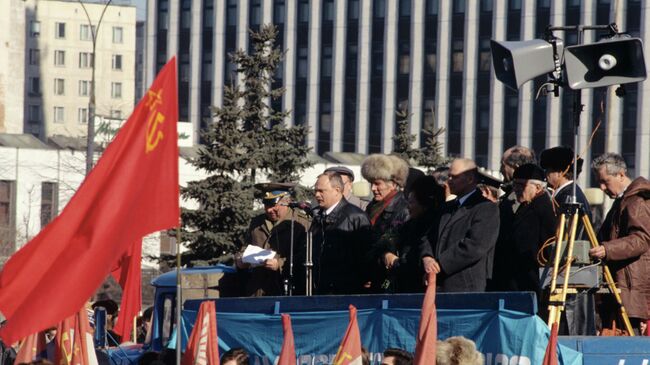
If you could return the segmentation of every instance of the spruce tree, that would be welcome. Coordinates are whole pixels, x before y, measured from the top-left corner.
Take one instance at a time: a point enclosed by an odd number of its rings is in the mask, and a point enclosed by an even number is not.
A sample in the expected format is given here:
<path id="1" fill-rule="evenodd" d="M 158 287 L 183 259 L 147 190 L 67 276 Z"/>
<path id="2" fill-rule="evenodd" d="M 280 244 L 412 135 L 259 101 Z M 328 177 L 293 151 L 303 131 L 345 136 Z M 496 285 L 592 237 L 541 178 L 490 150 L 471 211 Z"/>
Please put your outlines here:
<path id="1" fill-rule="evenodd" d="M 410 118 L 412 114 L 405 109 L 403 109 L 396 112 L 396 121 L 397 127 L 395 135 L 393 137 L 394 145 L 393 152 L 405 160 L 411 162 L 417 162 L 421 157 L 421 151 L 413 147 L 416 137 L 416 136 L 410 133 Z"/>
<path id="2" fill-rule="evenodd" d="M 184 254 L 184 264 L 210 264 L 227 261 L 245 244 L 244 237 L 249 223 L 254 213 L 254 183 L 266 175 L 270 181 L 283 182 L 297 182 L 303 169 L 310 165 L 306 157 L 309 148 L 304 145 L 306 130 L 301 127 L 287 127 L 285 123 L 289 113 L 271 109 L 270 100 L 283 96 L 284 89 L 272 89 L 274 74 L 284 55 L 275 44 L 277 29 L 271 25 L 264 25 L 260 31 L 250 33 L 252 54 L 240 50 L 231 55 L 231 61 L 237 65 L 237 76 L 242 76 L 239 84 L 225 87 L 223 106 L 214 109 L 212 121 L 202 136 L 204 144 L 192 163 L 196 168 L 207 172 L 208 177 L 202 180 L 191 182 L 182 191 L 183 197 L 199 202 L 199 207 L 193 210 L 182 209 L 183 241 L 190 250 Z"/>

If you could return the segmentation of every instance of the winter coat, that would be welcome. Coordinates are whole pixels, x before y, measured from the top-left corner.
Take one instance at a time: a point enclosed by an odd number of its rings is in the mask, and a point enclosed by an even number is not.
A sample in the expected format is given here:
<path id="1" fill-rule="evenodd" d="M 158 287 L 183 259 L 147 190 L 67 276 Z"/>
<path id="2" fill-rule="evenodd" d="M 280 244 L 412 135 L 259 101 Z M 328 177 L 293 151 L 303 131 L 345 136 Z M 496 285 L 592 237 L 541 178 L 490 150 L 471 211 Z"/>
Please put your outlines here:
<path id="1" fill-rule="evenodd" d="M 329 215 L 321 214 L 322 210 L 316 210 L 312 224 L 313 246 L 313 262 L 314 266 L 313 279 L 315 286 L 315 293 L 320 294 L 356 294 L 361 293 L 363 283 L 368 280 L 367 272 L 370 241 L 370 224 L 366 213 L 358 207 L 349 203 L 343 198 Z"/>
<path id="2" fill-rule="evenodd" d="M 624 192 L 622 198 L 617 198 L 607 215 L 599 232 L 599 238 L 606 250 L 606 260 L 615 279 L 629 317 L 645 319 L 650 318 L 648 303 L 650 296 L 650 181 L 640 177 L 633 181 Z"/>

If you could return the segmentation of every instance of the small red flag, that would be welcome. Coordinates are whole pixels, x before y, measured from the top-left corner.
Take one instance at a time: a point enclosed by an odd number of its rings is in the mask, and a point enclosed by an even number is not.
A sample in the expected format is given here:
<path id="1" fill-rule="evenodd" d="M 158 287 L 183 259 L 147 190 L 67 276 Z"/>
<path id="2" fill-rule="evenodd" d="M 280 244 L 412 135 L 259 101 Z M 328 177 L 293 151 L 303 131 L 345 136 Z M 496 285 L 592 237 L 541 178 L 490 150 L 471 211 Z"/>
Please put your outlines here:
<path id="1" fill-rule="evenodd" d="M 282 347 L 277 365 L 296 365 L 297 356 L 296 358 L 294 337 L 291 324 L 291 320 L 290 315 L 286 314 L 282 314 L 283 334 L 283 342 Z"/>
<path id="2" fill-rule="evenodd" d="M 117 268 L 113 270 L 112 275 L 122 288 L 122 296 L 120 305 L 120 309 L 116 324 L 113 330 L 121 337 L 123 342 L 128 340 L 132 336 L 133 320 L 137 315 L 141 308 L 141 261 L 142 241 L 139 239 L 132 244 L 129 250 L 120 260 Z M 137 341 L 134 337 L 133 342 Z"/>
<path id="3" fill-rule="evenodd" d="M 357 308 L 350 304 L 349 309 L 349 314 L 350 318 L 348 327 L 338 351 L 333 361 L 333 365 L 362 365 L 362 348 L 359 329 L 357 319 Z"/>
<path id="4" fill-rule="evenodd" d="M 98 363 L 95 352 L 93 340 L 88 319 L 88 312 L 84 307 L 80 311 L 60 322 L 57 328 L 55 356 L 55 364 L 60 365 L 97 365 Z"/>
<path id="5" fill-rule="evenodd" d="M 543 362 L 542 365 L 558 365 L 557 349 L 558 331 L 558 323 L 553 323 L 548 343 Z"/>
<path id="6" fill-rule="evenodd" d="M 182 359 L 182 365 L 219 365 L 218 343 L 216 317 L 215 303 L 212 301 L 205 301 L 201 303 L 194 327 L 188 340 L 188 344 Z"/>
<path id="7" fill-rule="evenodd" d="M 414 362 L 415 365 L 436 365 L 437 329 L 437 320 L 435 299 L 436 293 L 436 273 L 428 273 L 428 285 L 426 290 L 422 308 L 418 334 L 416 341 L 416 350 Z"/>
<path id="8" fill-rule="evenodd" d="M 41 358 L 45 358 L 46 344 L 45 336 L 44 332 L 39 332 L 28 336 L 21 342 L 20 348 L 14 361 L 15 364 L 30 363 Z"/>
<path id="9" fill-rule="evenodd" d="M 173 57 L 161 71 L 143 99 L 138 104 L 131 115 L 63 211 L 34 238 L 11 257 L 0 273 L 0 310 L 7 319 L 7 324 L 0 329 L 0 336 L 7 344 L 55 324 L 76 312 L 96 290 L 133 243 L 150 233 L 178 226 L 180 213 L 179 202 L 177 124 L 178 109 L 176 79 L 176 62 Z M 43 310 L 43 303 L 47 303 L 47 310 Z"/>

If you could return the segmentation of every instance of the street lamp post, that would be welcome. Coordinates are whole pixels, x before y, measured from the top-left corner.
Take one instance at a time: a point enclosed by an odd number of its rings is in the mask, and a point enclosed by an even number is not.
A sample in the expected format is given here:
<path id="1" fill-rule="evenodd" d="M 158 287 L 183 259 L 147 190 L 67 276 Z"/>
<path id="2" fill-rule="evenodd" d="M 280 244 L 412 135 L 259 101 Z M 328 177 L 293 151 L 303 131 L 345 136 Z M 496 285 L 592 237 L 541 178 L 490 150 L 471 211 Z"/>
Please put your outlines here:
<path id="1" fill-rule="evenodd" d="M 91 68 L 92 68 L 90 91 L 90 95 L 88 107 L 87 139 L 86 158 L 86 174 L 87 176 L 93 167 L 94 159 L 94 140 L 95 130 L 94 126 L 95 108 L 95 76 L 96 64 L 95 59 L 97 36 L 104 15 L 112 0 L 108 0 L 103 9 L 96 27 L 94 29 L 88 12 L 82 0 L 78 0 L 82 7 L 86 15 L 92 38 Z"/>

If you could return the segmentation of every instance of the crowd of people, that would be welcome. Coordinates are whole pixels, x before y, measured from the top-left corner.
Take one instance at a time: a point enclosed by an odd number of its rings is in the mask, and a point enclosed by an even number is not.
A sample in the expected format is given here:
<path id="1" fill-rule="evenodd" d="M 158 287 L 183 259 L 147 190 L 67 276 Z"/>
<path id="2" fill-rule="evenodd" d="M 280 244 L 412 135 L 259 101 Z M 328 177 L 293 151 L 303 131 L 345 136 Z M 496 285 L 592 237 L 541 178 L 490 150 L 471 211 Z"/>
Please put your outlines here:
<path id="1" fill-rule="evenodd" d="M 425 291 L 424 274 L 436 271 L 438 292 L 529 291 L 537 294 L 541 316 L 546 314 L 545 292 L 538 271 L 553 255 L 549 243 L 554 240 L 562 205 L 575 201 L 590 219 L 591 209 L 583 191 L 574 180 L 582 171 L 583 160 L 579 157 L 575 163 L 573 149 L 566 147 L 553 147 L 542 152 L 538 161 L 532 149 L 516 146 L 505 151 L 501 161 L 501 178 L 487 174 L 470 159 L 459 158 L 427 175 L 395 155 L 374 154 L 367 157 L 361 167 L 361 175 L 370 183 L 372 198 L 366 201 L 351 194 L 355 174 L 344 166 L 330 167 L 320 174 L 314 184 L 314 200 L 311 205 L 292 204 L 292 184 L 258 184 L 265 211 L 251 221 L 246 243 L 275 251 L 276 256 L 258 265 L 245 264 L 239 255 L 236 260 L 240 273 L 246 275 L 246 295 L 286 295 L 290 287 L 293 295 L 304 294 L 308 288 L 316 294 L 414 293 Z M 650 312 L 650 182 L 641 176 L 632 180 L 621 155 L 607 153 L 592 161 L 592 170 L 599 186 L 614 202 L 599 232 L 599 246 L 588 251 L 594 263 L 602 261 L 610 267 L 636 332 L 644 333 Z M 606 299 L 595 299 L 592 291 L 569 295 L 566 305 L 565 334 L 591 335 L 615 322 L 619 308 L 605 306 Z M 312 254 L 307 258 L 306 241 L 311 241 Z M 577 230 L 577 239 L 585 236 L 581 223 Z M 312 284 L 308 287 L 305 277 L 311 277 Z"/>

